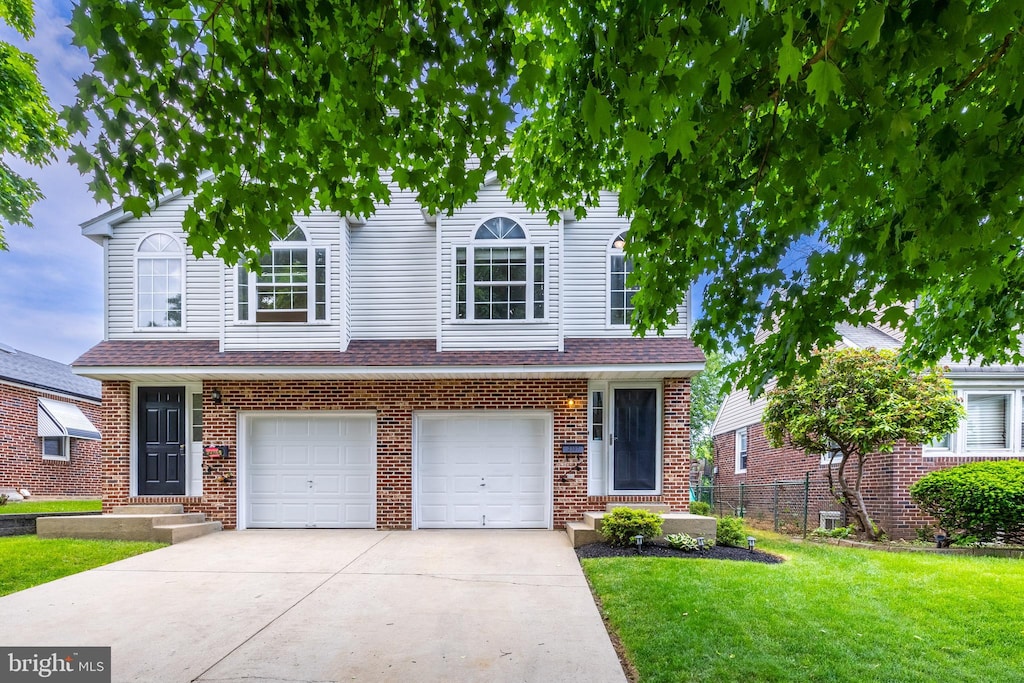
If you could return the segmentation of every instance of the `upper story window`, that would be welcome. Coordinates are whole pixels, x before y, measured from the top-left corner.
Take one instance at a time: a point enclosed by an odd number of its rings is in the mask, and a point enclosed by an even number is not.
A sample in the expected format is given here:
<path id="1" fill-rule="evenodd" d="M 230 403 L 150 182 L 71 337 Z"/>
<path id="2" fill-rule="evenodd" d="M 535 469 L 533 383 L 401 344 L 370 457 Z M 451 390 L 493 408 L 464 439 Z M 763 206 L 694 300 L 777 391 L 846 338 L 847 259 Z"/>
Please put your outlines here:
<path id="1" fill-rule="evenodd" d="M 522 226 L 511 218 L 499 216 L 487 220 L 478 227 L 470 246 L 455 248 L 455 318 L 462 320 L 536 320 L 545 318 L 545 247 L 531 244 Z"/>
<path id="2" fill-rule="evenodd" d="M 139 245 L 136 256 L 137 292 L 137 326 L 142 329 L 165 328 L 181 328 L 182 322 L 184 252 L 178 240 L 168 234 L 158 233 L 145 238 Z"/>
<path id="3" fill-rule="evenodd" d="M 301 228 L 295 226 L 284 236 L 274 233 L 269 252 L 260 257 L 260 273 L 250 272 L 241 266 L 237 270 L 237 317 L 240 322 L 311 322 L 327 320 L 327 248 L 313 246 Z"/>
<path id="4" fill-rule="evenodd" d="M 739 474 L 747 472 L 748 456 L 748 432 L 746 427 L 735 431 L 735 472 Z"/>
<path id="5" fill-rule="evenodd" d="M 632 298 L 638 290 L 627 286 L 626 282 L 633 269 L 633 264 L 625 255 L 623 251 L 627 234 L 623 232 L 616 237 L 610 245 L 608 262 L 609 282 L 609 324 L 614 325 L 628 325 L 631 321 L 633 310 Z"/>

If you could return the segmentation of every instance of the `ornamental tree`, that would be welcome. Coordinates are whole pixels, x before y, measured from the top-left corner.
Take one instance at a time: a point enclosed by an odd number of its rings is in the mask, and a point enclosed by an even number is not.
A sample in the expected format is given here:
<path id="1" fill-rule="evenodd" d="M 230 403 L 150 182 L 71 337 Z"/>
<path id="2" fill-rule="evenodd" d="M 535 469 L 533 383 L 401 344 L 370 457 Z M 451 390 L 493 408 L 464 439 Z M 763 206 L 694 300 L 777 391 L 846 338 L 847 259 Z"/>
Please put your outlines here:
<path id="1" fill-rule="evenodd" d="M 66 146 L 67 136 L 50 104 L 36 74 L 36 62 L 33 57 L 4 41 L 0 41 L 0 218 L 5 222 L 31 225 L 30 207 L 42 197 L 38 185 L 31 179 L 19 175 L 5 162 L 4 157 L 11 156 L 37 166 L 52 160 L 54 149 Z M 32 0 L 0 0 L 0 19 L 12 27 L 25 39 L 31 38 L 34 32 Z M 0 224 L 0 251 L 7 248 L 2 224 Z"/>
<path id="2" fill-rule="evenodd" d="M 582 218 L 611 189 L 632 226 L 626 252 L 634 265 L 636 334 L 662 330 L 677 319 L 676 307 L 700 275 L 711 278 L 693 336 L 706 351 L 746 349 L 743 384 L 757 390 L 773 376 L 787 377 L 816 349 L 834 345 L 836 323 L 866 324 L 877 316 L 905 333 L 907 357 L 934 361 L 946 355 L 1024 363 L 1019 337 L 1024 330 L 1024 64 L 1024 4 L 1017 0 L 686 0 L 674 2 L 418 0 L 360 3 L 343 0 L 82 0 L 71 18 L 76 43 L 89 51 L 95 68 L 78 82 L 79 102 L 65 113 L 68 128 L 91 142 L 76 145 L 73 156 L 100 200 L 121 197 L 128 212 L 145 213 L 169 190 L 195 195 L 184 224 L 192 250 L 254 265 L 272 235 L 315 207 L 362 216 L 391 199 L 389 181 L 416 192 L 426 211 L 451 212 L 474 198 L 487 172 L 494 171 L 515 198 L 557 220 L 564 209 Z M 762 315 L 775 323 L 766 344 L 751 344 Z"/>
<path id="3" fill-rule="evenodd" d="M 951 384 L 935 366 L 911 373 L 898 360 L 895 352 L 841 348 L 821 353 L 818 370 L 812 377 L 797 376 L 790 385 L 770 391 L 764 418 L 765 434 L 770 445 L 779 448 L 788 443 L 810 454 L 829 454 L 829 465 L 827 469 L 829 489 L 863 534 L 875 541 L 885 532 L 870 517 L 861 492 L 865 465 L 882 454 L 891 453 L 898 440 L 920 445 L 955 430 L 964 414 L 963 407 L 952 391 Z"/>

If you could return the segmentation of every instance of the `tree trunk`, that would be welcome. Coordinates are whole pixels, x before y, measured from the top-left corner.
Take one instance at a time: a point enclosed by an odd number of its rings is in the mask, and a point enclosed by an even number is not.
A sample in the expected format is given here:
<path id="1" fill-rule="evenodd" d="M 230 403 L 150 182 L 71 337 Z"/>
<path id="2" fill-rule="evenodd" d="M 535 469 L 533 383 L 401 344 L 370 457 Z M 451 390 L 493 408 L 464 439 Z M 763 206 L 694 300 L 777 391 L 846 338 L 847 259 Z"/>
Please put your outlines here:
<path id="1" fill-rule="evenodd" d="M 875 525 L 870 518 L 861 491 L 864 461 L 860 454 L 844 452 L 844 457 L 840 464 L 837 476 L 839 490 L 840 494 L 837 499 L 851 518 L 855 520 L 860 530 L 869 540 L 876 541 L 885 533 L 883 529 Z M 845 471 L 851 457 L 856 457 L 856 484 L 852 485 L 848 482 Z M 833 495 L 837 494 L 833 486 Z"/>

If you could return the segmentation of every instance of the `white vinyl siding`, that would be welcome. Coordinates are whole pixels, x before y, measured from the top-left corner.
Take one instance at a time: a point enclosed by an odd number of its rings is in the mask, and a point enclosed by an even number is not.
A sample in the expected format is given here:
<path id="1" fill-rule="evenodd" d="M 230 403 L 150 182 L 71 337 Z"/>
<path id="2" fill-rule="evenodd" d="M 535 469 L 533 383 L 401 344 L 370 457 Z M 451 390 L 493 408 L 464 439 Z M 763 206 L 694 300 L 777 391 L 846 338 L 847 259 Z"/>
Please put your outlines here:
<path id="1" fill-rule="evenodd" d="M 531 349 L 556 349 L 560 348 L 558 317 L 561 312 L 561 298 L 557 262 L 561 255 L 559 245 L 560 224 L 549 225 L 546 214 L 529 214 L 523 207 L 514 205 L 496 183 L 481 188 L 477 202 L 457 211 L 452 217 L 442 216 L 437 219 L 441 243 L 441 289 L 439 302 L 441 314 L 440 346 L 443 351 L 464 350 L 492 350 L 500 348 Z M 455 249 L 465 247 L 469 249 L 480 245 L 480 240 L 473 244 L 473 238 L 480 225 L 489 218 L 500 215 L 512 218 L 524 228 L 529 245 L 544 247 L 544 269 L 546 280 L 544 291 L 544 318 L 520 320 L 460 320 L 456 318 Z M 503 247 L 504 240 L 491 240 L 488 246 Z"/>
<path id="2" fill-rule="evenodd" d="M 378 206 L 376 214 L 368 219 L 365 225 L 349 227 L 351 274 L 351 339 L 431 339 L 436 337 L 437 274 L 436 257 L 437 232 L 434 226 L 427 223 L 413 194 L 399 191 L 393 184 L 391 204 Z"/>
<path id="3" fill-rule="evenodd" d="M 343 234 L 347 227 L 338 215 L 325 212 L 315 212 L 308 216 L 296 217 L 296 222 L 307 238 L 307 243 L 296 243 L 296 248 L 326 249 L 327 298 L 325 314 L 326 320 L 313 320 L 312 310 L 306 322 L 258 322 L 239 319 L 239 310 L 236 297 L 239 291 L 238 268 L 222 268 L 225 314 L 224 351 L 254 350 L 339 350 L 342 346 L 343 307 L 345 303 L 341 293 L 343 248 Z M 255 320 L 254 309 L 256 292 L 250 277 L 248 291 L 250 320 Z M 315 279 L 314 269 L 311 258 L 309 278 Z M 316 292 L 310 291 L 311 303 Z"/>
<path id="4" fill-rule="evenodd" d="M 629 228 L 629 220 L 618 215 L 616 195 L 604 192 L 600 194 L 601 206 L 588 209 L 588 216 L 581 221 L 567 220 L 564 227 L 564 243 L 565 257 L 562 265 L 564 274 L 564 334 L 566 338 L 623 338 L 633 336 L 629 325 L 610 325 L 609 320 L 609 245 L 612 239 Z M 666 330 L 665 337 L 688 337 L 688 297 L 678 306 L 679 322 Z"/>
<path id="5" fill-rule="evenodd" d="M 740 428 L 756 424 L 761 422 L 763 413 L 767 405 L 767 394 L 775 386 L 773 381 L 756 400 L 751 401 L 749 392 L 745 390 L 738 390 L 726 395 L 712 428 L 712 435 L 717 436 L 730 433 Z"/>
<path id="6" fill-rule="evenodd" d="M 187 244 L 185 235 L 181 227 L 188 200 L 177 198 L 159 207 L 150 215 L 139 218 L 128 218 L 116 226 L 113 237 L 108 239 L 106 249 L 105 285 L 107 301 L 106 338 L 114 340 L 140 338 L 141 334 L 138 327 L 137 250 L 143 239 L 155 233 L 163 233 L 175 238 L 185 251 L 183 318 L 181 327 L 166 327 L 150 328 L 145 331 L 145 339 L 218 339 L 220 331 L 221 318 L 219 289 L 223 272 L 222 262 L 217 258 L 208 256 L 196 260 Z"/>

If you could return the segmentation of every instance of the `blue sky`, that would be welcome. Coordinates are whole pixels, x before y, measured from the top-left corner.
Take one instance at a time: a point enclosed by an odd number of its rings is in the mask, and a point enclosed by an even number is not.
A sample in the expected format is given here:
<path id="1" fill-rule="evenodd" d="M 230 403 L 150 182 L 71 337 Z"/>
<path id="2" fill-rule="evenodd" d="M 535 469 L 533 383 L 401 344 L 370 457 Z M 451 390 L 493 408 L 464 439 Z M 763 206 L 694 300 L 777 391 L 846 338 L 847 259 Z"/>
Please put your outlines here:
<path id="1" fill-rule="evenodd" d="M 9 251 L 0 253 L 0 342 L 25 351 L 64 362 L 70 362 L 102 338 L 102 248 L 80 234 L 78 224 L 108 209 L 96 203 L 87 190 L 87 180 L 66 162 L 67 152 L 60 152 L 57 161 L 41 169 L 10 161 L 15 170 L 36 179 L 46 198 L 33 207 L 34 229 L 18 225 L 4 225 Z M 71 34 L 67 26 L 70 16 L 70 4 L 49 0 L 36 0 L 36 36 L 26 44 L 10 27 L 0 24 L 0 38 L 30 52 L 36 57 L 41 81 L 57 110 L 74 100 L 74 80 L 89 69 L 88 55 L 70 44 Z"/>

